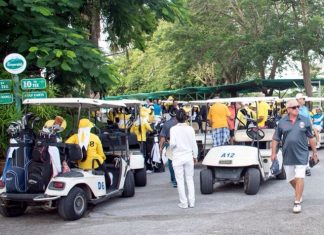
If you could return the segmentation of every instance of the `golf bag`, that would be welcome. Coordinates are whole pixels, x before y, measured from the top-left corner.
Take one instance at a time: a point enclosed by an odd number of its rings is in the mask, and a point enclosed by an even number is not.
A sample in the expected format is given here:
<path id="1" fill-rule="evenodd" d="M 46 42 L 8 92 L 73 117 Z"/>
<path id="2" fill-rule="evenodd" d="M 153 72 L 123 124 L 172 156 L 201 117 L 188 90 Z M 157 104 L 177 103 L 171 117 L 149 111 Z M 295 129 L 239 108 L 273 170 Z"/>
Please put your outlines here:
<path id="1" fill-rule="evenodd" d="M 52 160 L 49 151 L 50 146 L 53 147 L 57 144 L 57 137 L 55 133 L 45 133 L 41 131 L 37 139 L 34 147 L 32 153 L 32 159 L 30 164 L 28 168 L 28 176 L 27 191 L 30 193 L 39 193 L 45 191 L 49 182 L 53 175 L 53 171 Z"/>
<path id="2" fill-rule="evenodd" d="M 3 177 L 6 187 L 6 191 L 9 193 L 26 192 L 27 188 L 28 168 L 31 161 L 32 155 L 32 151 L 34 140 L 34 134 L 32 130 L 27 127 L 28 118 L 32 115 L 28 114 L 23 117 L 22 122 L 12 123 L 8 129 L 8 132 L 11 137 L 9 147 L 7 152 L 6 161 Z"/>

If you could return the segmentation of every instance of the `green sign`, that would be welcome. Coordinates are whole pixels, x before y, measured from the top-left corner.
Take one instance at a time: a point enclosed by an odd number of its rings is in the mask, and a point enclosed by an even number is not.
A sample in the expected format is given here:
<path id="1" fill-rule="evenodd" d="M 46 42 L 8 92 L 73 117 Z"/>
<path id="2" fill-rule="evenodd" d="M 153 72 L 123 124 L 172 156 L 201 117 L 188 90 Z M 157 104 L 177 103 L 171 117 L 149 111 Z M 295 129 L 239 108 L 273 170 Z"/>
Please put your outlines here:
<path id="1" fill-rule="evenodd" d="M 46 87 L 46 80 L 43 78 L 26 78 L 21 80 L 21 86 L 22 90 L 26 90 L 39 89 L 45 89 Z"/>
<path id="2" fill-rule="evenodd" d="M 13 94 L 9 93 L 0 93 L 0 104 L 11 104 L 13 101 Z"/>
<path id="3" fill-rule="evenodd" d="M 12 80 L 7 79 L 5 80 L 0 80 L 0 91 L 6 91 L 11 90 L 12 86 Z"/>
<path id="4" fill-rule="evenodd" d="M 43 91 L 38 91 L 40 92 L 24 92 L 22 93 L 23 99 L 36 99 L 47 98 L 47 92 Z"/>
<path id="5" fill-rule="evenodd" d="M 22 73 L 25 69 L 27 64 L 25 59 L 22 55 L 15 53 L 13 53 L 6 56 L 3 63 L 4 64 L 4 68 L 10 73 L 13 74 L 17 74 Z"/>

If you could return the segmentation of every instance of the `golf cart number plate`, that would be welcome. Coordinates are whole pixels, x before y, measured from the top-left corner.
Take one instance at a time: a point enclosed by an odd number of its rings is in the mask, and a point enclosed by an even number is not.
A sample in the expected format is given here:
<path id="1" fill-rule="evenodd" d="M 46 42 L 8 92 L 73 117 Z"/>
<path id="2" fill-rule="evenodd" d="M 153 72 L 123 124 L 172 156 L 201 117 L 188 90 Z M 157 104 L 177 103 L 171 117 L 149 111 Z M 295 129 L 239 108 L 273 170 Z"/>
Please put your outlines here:
<path id="1" fill-rule="evenodd" d="M 219 160 L 219 164 L 232 164 L 232 160 Z"/>
<path id="2" fill-rule="evenodd" d="M 104 182 L 98 182 L 98 190 L 105 190 L 105 186 Z"/>
<path id="3" fill-rule="evenodd" d="M 222 158 L 234 158 L 235 154 L 236 153 L 224 153 L 219 157 Z"/>

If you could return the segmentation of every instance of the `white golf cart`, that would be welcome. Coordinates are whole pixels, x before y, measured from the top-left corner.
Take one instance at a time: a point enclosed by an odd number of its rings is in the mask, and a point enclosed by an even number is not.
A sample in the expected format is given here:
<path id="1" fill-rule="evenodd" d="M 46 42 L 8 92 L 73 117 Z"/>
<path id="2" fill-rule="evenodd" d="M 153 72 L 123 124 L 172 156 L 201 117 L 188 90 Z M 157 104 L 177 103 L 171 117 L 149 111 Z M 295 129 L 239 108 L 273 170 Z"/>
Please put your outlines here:
<path id="1" fill-rule="evenodd" d="M 192 122 L 191 120 L 190 125 L 192 126 L 195 131 L 195 136 L 198 148 L 198 160 L 200 160 L 204 158 L 205 154 L 206 153 L 212 148 L 213 144 L 211 129 L 212 128 L 208 126 L 207 122 L 202 120 L 202 131 L 199 130 L 199 124 L 196 122 Z M 193 105 L 198 105 L 199 107 L 208 105 L 208 101 L 206 100 L 196 100 L 194 101 L 190 101 L 188 102 L 191 107 L 195 106 Z"/>
<path id="2" fill-rule="evenodd" d="M 113 164 L 106 164 L 105 169 L 110 175 L 110 185 L 106 184 L 105 172 L 102 170 L 84 170 L 77 168 L 71 168 L 71 172 L 61 173 L 50 179 L 48 184 L 44 186 L 43 190 L 36 192 L 38 193 L 30 192 L 29 188 L 30 184 L 34 183 L 29 177 L 31 172 L 28 166 L 31 166 L 33 162 L 33 156 L 25 156 L 26 154 L 18 156 L 26 159 L 24 166 L 26 171 L 23 175 L 24 179 L 22 181 L 24 185 L 17 190 L 8 190 L 8 182 L 12 181 L 5 172 L 0 182 L 0 212 L 3 216 L 10 217 L 22 215 L 28 206 L 39 205 L 44 205 L 53 208 L 58 208 L 58 212 L 61 217 L 66 220 L 76 220 L 82 217 L 86 211 L 88 203 L 96 204 L 116 196 L 131 197 L 135 194 L 134 185 L 134 176 L 129 164 L 129 156 L 125 150 L 124 154 L 118 155 L 114 155 Z M 100 100 L 77 98 L 49 98 L 47 99 L 28 99 L 24 100 L 23 104 L 28 105 L 51 105 L 70 108 L 78 108 L 79 112 L 78 121 L 80 118 L 80 110 L 84 108 L 88 109 L 92 108 L 107 107 L 125 107 L 124 103 L 117 101 L 107 101 L 104 103 Z M 65 161 L 75 161 L 83 159 L 82 152 L 79 146 L 74 144 L 54 143 L 55 144 L 48 143 L 48 146 L 53 146 L 59 148 L 60 154 L 64 151 Z M 21 143 L 17 148 L 26 148 Z M 15 166 L 11 168 L 14 170 Z"/>
<path id="3" fill-rule="evenodd" d="M 281 150 L 278 150 L 278 159 L 281 173 L 276 176 L 272 176 L 270 169 L 272 163 L 270 158 L 271 156 L 271 149 L 270 145 L 275 129 L 261 129 L 257 127 L 251 127 L 246 130 L 237 130 L 235 134 L 235 144 L 233 145 L 220 146 L 211 148 L 201 163 L 207 167 L 200 172 L 200 188 L 202 194 L 209 194 L 213 193 L 214 189 L 213 187 L 215 182 L 221 182 L 225 183 L 229 182 L 234 183 L 244 182 L 244 190 L 247 195 L 255 195 L 259 190 L 261 181 L 265 181 L 271 178 L 285 179 L 285 175 L 282 158 L 282 154 Z M 238 98 L 216 99 L 208 100 L 208 103 L 221 102 L 221 103 L 242 102 L 250 103 L 260 101 L 272 101 L 276 99 L 273 97 L 242 97 Z"/>
<path id="4" fill-rule="evenodd" d="M 119 155 L 123 151 L 127 150 L 129 153 L 130 165 L 130 169 L 134 172 L 135 186 L 141 187 L 146 186 L 147 182 L 147 178 L 146 171 L 145 162 L 143 154 L 141 153 L 139 149 L 129 149 L 129 145 L 133 145 L 134 140 L 137 144 L 136 136 L 127 132 L 132 123 L 130 120 L 126 121 L 124 117 L 124 120 L 119 120 L 123 122 L 125 127 L 124 132 L 120 131 L 115 131 L 111 132 L 110 130 L 106 130 L 101 133 L 101 138 L 104 150 L 107 154 L 112 154 L 114 155 L 119 152 Z M 135 117 L 138 113 L 138 109 L 143 102 L 138 100 L 125 100 L 127 99 L 119 101 L 125 104 L 127 108 L 135 107 Z M 104 106 L 106 102 L 110 102 L 112 101 L 100 100 Z"/>

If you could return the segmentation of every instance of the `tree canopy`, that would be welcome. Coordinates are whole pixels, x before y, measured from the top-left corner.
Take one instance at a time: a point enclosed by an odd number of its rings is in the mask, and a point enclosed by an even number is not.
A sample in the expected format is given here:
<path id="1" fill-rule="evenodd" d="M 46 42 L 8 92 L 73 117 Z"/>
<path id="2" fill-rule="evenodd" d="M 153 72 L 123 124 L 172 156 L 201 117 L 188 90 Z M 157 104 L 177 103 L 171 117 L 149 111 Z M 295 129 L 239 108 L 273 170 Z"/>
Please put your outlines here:
<path id="1" fill-rule="evenodd" d="M 159 19 L 173 21 L 177 18 L 181 19 L 184 12 L 181 9 L 181 4 L 177 1 L 161 0 L 157 1 L 119 0 L 100 1 L 96 0 L 76 0 L 72 1 L 64 0 L 0 0 L 0 25 L 1 29 L 0 36 L 0 53 L 2 61 L 7 54 L 18 52 L 26 57 L 28 66 L 25 76 L 39 74 L 41 69 L 46 69 L 46 76 L 49 81 L 58 85 L 61 95 L 84 95 L 90 85 L 92 90 L 103 93 L 120 79 L 120 75 L 116 67 L 111 60 L 107 58 L 103 52 L 98 49 L 96 41 L 93 37 L 96 29 L 91 26 L 100 24 L 100 18 L 104 24 L 104 30 L 108 32 L 110 46 L 116 49 L 129 47 L 145 49 L 144 40 L 156 29 Z"/>
<path id="2" fill-rule="evenodd" d="M 254 79 L 274 79 L 278 73 L 289 66 L 289 57 L 296 61 L 309 62 L 307 71 L 311 71 L 315 59 L 323 59 L 323 30 L 324 26 L 323 9 L 323 0 L 296 0 L 291 1 L 281 0 L 270 1 L 266 0 L 236 0 L 232 1 L 212 0 L 189 0 L 187 4 L 189 23 L 184 24 L 161 22 L 157 30 L 149 42 L 145 53 L 133 49 L 130 53 L 129 60 L 121 56 L 116 60 L 124 77 L 119 86 L 113 88 L 111 94 L 118 94 L 120 86 L 128 93 L 147 92 L 180 88 L 194 86 L 210 86 L 234 83 Z M 306 91 L 310 95 L 307 85 L 312 76 L 309 72 L 309 76 L 304 76 Z M 271 89 L 263 92 L 271 94 Z M 306 45 L 307 53 L 303 53 L 305 47 Z"/>

